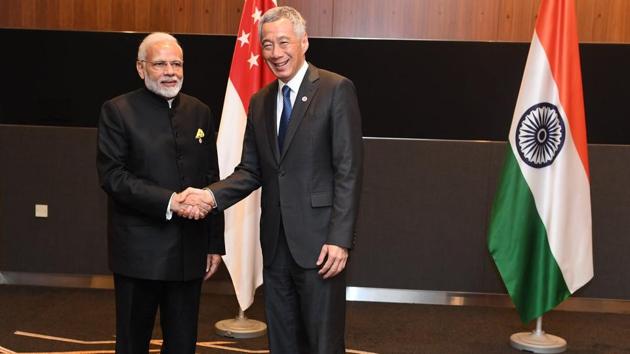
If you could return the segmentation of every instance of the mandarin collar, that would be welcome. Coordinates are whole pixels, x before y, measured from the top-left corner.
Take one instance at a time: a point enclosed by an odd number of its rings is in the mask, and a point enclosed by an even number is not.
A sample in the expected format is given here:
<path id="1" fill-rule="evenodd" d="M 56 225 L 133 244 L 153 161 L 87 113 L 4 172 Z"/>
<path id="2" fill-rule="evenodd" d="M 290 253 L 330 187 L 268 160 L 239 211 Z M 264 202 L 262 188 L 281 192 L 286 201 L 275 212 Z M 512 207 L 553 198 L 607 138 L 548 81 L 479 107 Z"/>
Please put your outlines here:
<path id="1" fill-rule="evenodd" d="M 181 89 L 178 93 L 173 99 L 173 101 L 170 107 L 167 99 L 155 93 L 150 90 L 145 86 L 143 91 L 144 91 L 146 95 L 150 97 L 152 101 L 161 106 L 172 109 L 173 108 L 177 107 L 178 104 L 180 99 Z"/>

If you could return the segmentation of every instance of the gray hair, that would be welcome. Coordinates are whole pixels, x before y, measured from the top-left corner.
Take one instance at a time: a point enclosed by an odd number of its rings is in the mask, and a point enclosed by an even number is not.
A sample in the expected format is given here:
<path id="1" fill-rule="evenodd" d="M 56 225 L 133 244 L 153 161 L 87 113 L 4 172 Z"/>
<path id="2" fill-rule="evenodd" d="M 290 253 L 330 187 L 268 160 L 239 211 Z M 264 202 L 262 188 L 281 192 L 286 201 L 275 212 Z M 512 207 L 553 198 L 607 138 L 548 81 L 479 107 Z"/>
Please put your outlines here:
<path id="1" fill-rule="evenodd" d="M 299 12 L 295 9 L 291 7 L 287 6 L 278 6 L 270 9 L 264 13 L 259 22 L 258 27 L 260 39 L 262 42 L 262 26 L 266 23 L 274 22 L 282 19 L 286 19 L 290 21 L 293 26 L 294 31 L 298 37 L 298 38 L 302 38 L 306 31 L 306 22 Z"/>
<path id="2" fill-rule="evenodd" d="M 145 37 L 139 46 L 137 60 L 146 60 L 147 49 L 153 45 L 160 42 L 173 42 L 181 49 L 183 54 L 183 50 L 175 37 L 167 33 L 161 32 L 153 32 Z"/>

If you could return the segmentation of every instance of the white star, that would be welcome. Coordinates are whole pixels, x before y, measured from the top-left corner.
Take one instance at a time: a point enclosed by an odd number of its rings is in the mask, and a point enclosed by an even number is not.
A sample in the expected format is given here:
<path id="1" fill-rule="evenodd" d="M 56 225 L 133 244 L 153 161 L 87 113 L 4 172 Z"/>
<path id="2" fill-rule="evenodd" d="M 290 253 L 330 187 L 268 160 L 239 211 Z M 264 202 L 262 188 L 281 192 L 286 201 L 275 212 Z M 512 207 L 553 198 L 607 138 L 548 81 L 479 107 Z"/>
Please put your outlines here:
<path id="1" fill-rule="evenodd" d="M 249 35 L 249 33 L 246 33 L 243 29 L 241 36 L 236 39 L 241 42 L 241 46 L 242 48 L 245 44 L 249 44 L 249 39 L 248 41 Z"/>
<path id="2" fill-rule="evenodd" d="M 249 59 L 247 61 L 250 65 L 250 69 L 254 66 L 258 66 L 258 59 L 259 55 L 256 55 L 252 52 Z"/>
<path id="3" fill-rule="evenodd" d="M 254 13 L 253 12 L 252 17 L 254 20 L 254 24 L 256 24 L 260 19 L 262 15 L 262 13 L 256 6 L 256 9 Z"/>

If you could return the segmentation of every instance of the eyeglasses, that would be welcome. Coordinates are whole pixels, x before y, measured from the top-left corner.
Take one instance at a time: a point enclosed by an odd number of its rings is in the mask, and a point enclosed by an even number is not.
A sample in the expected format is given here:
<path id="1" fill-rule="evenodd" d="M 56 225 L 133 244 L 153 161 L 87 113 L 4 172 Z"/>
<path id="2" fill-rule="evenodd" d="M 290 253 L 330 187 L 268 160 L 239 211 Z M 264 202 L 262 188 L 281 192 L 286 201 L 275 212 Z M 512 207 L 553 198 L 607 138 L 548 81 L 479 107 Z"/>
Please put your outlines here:
<path id="1" fill-rule="evenodd" d="M 164 71 L 168 68 L 169 64 L 171 66 L 173 70 L 178 71 L 183 69 L 183 61 L 175 60 L 177 61 L 153 61 L 139 60 L 140 62 L 144 62 L 150 64 L 152 68 L 153 68 L 160 71 Z"/>

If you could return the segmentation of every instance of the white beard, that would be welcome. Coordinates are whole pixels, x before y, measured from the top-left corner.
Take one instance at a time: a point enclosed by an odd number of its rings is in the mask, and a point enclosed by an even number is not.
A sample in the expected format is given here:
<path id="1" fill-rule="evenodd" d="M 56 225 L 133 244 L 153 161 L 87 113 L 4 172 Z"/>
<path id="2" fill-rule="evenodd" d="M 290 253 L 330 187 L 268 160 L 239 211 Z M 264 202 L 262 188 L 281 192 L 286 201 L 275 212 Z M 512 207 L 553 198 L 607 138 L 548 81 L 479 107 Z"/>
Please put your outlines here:
<path id="1" fill-rule="evenodd" d="M 144 81 L 147 88 L 154 93 L 167 99 L 172 99 L 178 94 L 181 89 L 183 82 L 183 77 L 181 80 L 176 78 L 178 84 L 174 87 L 164 87 L 160 86 L 159 81 L 155 81 L 150 79 L 148 75 L 145 75 Z"/>

